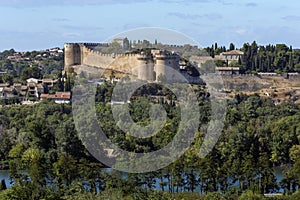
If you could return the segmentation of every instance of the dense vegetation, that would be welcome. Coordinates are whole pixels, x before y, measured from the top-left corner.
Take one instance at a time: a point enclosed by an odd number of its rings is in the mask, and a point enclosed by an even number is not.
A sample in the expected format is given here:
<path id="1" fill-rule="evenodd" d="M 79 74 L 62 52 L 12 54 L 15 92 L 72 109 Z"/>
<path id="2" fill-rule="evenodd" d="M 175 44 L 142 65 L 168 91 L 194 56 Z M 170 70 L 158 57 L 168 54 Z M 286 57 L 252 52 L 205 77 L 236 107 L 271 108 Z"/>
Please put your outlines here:
<path id="1" fill-rule="evenodd" d="M 293 49 L 291 45 L 290 47 L 284 44 L 280 44 L 272 45 L 270 44 L 265 46 L 263 45 L 258 45 L 255 41 L 251 44 L 245 43 L 242 48 L 238 49 L 244 52 L 244 57 L 236 62 L 231 63 L 229 66 L 240 67 L 242 73 L 272 72 L 281 73 L 296 72 L 300 72 L 300 49 Z M 227 51 L 236 49 L 234 44 L 231 43 L 228 50 L 225 46 L 217 47 L 219 46 L 216 44 L 204 49 L 213 57 Z M 217 60 L 217 65 L 221 64 Z M 223 65 L 228 65 L 228 63 L 223 63 Z"/>
<path id="2" fill-rule="evenodd" d="M 290 103 L 286 103 L 275 106 L 271 100 L 253 96 L 237 95 L 235 99 L 229 100 L 225 125 L 223 133 L 214 149 L 204 158 L 199 159 L 198 154 L 204 137 L 210 109 L 209 94 L 199 86 L 193 86 L 198 96 L 201 115 L 199 120 L 200 128 L 195 134 L 193 145 L 180 159 L 162 170 L 141 174 L 127 174 L 109 170 L 95 159 L 87 152 L 77 134 L 72 116 L 72 110 L 70 105 L 59 105 L 47 100 L 32 106 L 13 106 L 0 108 L 1 133 L 0 138 L 0 156 L 2 168 L 9 168 L 12 181 L 15 185 L 5 190 L 4 183 L 0 184 L 0 199 L 6 200 L 31 199 L 172 199 L 263 199 L 262 193 L 277 192 L 281 186 L 286 195 L 296 192 L 299 187 L 300 161 L 300 106 Z M 170 91 L 157 85 L 148 85 L 135 93 L 130 106 L 132 118 L 140 124 L 147 124 L 150 101 L 155 101 L 163 105 L 168 114 L 168 120 L 159 135 L 146 139 L 139 139 L 131 137 L 119 130 L 113 118 L 109 102 L 114 85 L 106 83 L 97 88 L 96 101 L 96 109 L 99 122 L 108 137 L 122 148 L 135 152 L 147 152 L 155 150 L 167 144 L 173 137 L 180 117 L 176 100 Z M 274 166 L 283 166 L 285 178 L 278 184 L 275 179 Z M 291 196 L 286 196 L 276 199 L 299 199 L 299 192 Z M 148 94 L 162 95 L 168 98 L 154 98 Z"/>

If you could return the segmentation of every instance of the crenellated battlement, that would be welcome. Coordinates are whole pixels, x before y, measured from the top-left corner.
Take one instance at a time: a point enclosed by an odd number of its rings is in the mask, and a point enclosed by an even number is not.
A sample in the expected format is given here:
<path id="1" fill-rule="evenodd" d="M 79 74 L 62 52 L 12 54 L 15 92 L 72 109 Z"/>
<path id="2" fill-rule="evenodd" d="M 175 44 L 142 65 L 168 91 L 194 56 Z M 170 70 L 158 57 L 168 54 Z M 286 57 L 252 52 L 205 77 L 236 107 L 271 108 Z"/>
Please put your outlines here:
<path id="1" fill-rule="evenodd" d="M 123 71 L 127 73 L 131 73 L 138 77 L 139 79 L 152 81 L 156 79 L 157 81 L 159 76 L 163 75 L 164 77 L 168 72 L 167 67 L 171 67 L 174 69 L 179 69 L 179 62 L 180 58 L 178 54 L 172 53 L 165 51 L 157 50 L 153 50 L 147 53 L 143 52 L 137 53 L 102 53 L 98 47 L 106 47 L 110 46 L 106 43 L 65 43 L 65 68 L 77 65 L 93 66 L 94 67 L 114 69 L 119 71 Z"/>
<path id="2" fill-rule="evenodd" d="M 108 47 L 109 45 L 109 43 L 83 43 L 84 46 L 91 47 L 98 47 L 96 46 L 103 47 Z"/>
<path id="3" fill-rule="evenodd" d="M 155 58 L 158 60 L 168 60 L 177 59 L 178 57 L 178 55 L 174 54 L 158 54 L 154 56 L 156 57 Z"/>

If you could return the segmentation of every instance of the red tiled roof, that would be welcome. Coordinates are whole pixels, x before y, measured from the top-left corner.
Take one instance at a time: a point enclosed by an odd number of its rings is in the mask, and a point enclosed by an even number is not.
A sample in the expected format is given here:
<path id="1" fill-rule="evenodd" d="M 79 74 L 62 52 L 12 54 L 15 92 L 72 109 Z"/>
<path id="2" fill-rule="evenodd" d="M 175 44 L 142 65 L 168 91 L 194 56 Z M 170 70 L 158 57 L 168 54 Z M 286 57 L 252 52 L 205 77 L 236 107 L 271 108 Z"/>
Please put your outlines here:
<path id="1" fill-rule="evenodd" d="M 69 92 L 56 92 L 55 97 L 55 98 L 60 99 L 70 99 L 71 97 L 71 93 Z"/>
<path id="2" fill-rule="evenodd" d="M 48 98 L 49 96 L 49 94 L 42 94 L 41 93 L 40 98 Z"/>

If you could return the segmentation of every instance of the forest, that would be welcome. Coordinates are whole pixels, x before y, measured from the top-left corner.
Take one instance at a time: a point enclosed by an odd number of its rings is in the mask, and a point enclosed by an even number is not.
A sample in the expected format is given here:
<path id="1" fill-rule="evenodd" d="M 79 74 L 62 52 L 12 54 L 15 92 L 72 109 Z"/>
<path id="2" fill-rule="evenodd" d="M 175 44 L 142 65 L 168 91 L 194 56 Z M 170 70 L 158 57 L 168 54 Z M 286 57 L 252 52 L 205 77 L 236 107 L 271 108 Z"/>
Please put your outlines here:
<path id="1" fill-rule="evenodd" d="M 235 98 L 228 100 L 225 125 L 221 136 L 211 152 L 205 157 L 199 158 L 198 153 L 206 133 L 207 124 L 210 119 L 211 104 L 208 95 L 203 86 L 194 85 L 193 89 L 197 95 L 200 110 L 199 129 L 194 134 L 193 145 L 178 160 L 161 170 L 145 173 L 132 174 L 112 170 L 98 161 L 89 153 L 80 139 L 75 127 L 75 123 L 72 114 L 72 105 L 64 104 L 56 104 L 50 100 L 44 100 L 40 103 L 30 106 L 22 106 L 14 105 L 0 108 L 0 164 L 1 168 L 9 170 L 12 187 L 7 188 L 5 181 L 1 181 L 0 188 L 0 200 L 49 199 L 58 200 L 63 199 L 188 199 L 230 199 L 234 200 L 253 199 L 299 199 L 300 161 L 300 106 L 289 102 L 276 105 L 271 99 L 263 98 L 257 95 L 247 96 L 243 94 L 237 94 Z M 177 99 L 167 88 L 154 84 L 148 84 L 134 93 L 129 107 L 132 119 L 136 122 L 145 125 L 149 122 L 149 108 L 151 102 L 159 103 L 166 110 L 168 119 L 161 131 L 155 136 L 143 139 L 130 136 L 119 129 L 113 117 L 110 102 L 114 84 L 106 82 L 97 88 L 95 99 L 95 106 L 98 122 L 108 138 L 123 149 L 133 152 L 151 152 L 164 146 L 170 142 L 176 132 L 180 118 L 180 108 L 176 103 Z M 278 182 L 274 173 L 274 167 L 280 167 L 283 171 L 284 178 Z M 283 196 L 266 198 L 263 194 L 281 192 Z"/>

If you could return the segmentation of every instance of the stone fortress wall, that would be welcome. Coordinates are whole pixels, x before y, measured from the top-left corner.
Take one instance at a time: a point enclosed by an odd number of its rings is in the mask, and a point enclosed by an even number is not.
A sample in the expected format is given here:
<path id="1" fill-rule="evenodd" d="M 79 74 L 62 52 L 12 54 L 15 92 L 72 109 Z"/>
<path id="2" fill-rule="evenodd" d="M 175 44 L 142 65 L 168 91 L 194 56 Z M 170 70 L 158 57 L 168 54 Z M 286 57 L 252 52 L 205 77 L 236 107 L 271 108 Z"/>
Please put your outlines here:
<path id="1" fill-rule="evenodd" d="M 116 70 L 127 74 L 131 74 L 139 79 L 143 80 L 152 81 L 157 81 L 160 76 L 167 77 L 168 80 L 172 79 L 176 79 L 176 70 L 180 70 L 179 69 L 180 56 L 175 53 L 167 53 L 164 51 L 156 50 L 152 50 L 151 53 L 127 54 L 104 54 L 99 51 L 94 47 L 104 46 L 108 46 L 108 44 L 94 43 L 67 43 L 64 45 L 65 51 L 65 71 L 70 67 L 77 65 L 82 65 L 99 68 L 106 69 Z M 195 77 L 189 77 L 188 74 L 183 73 L 182 75 L 187 78 L 196 81 Z"/>

